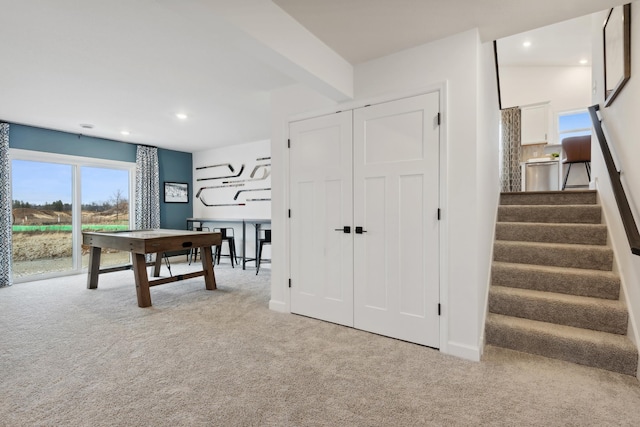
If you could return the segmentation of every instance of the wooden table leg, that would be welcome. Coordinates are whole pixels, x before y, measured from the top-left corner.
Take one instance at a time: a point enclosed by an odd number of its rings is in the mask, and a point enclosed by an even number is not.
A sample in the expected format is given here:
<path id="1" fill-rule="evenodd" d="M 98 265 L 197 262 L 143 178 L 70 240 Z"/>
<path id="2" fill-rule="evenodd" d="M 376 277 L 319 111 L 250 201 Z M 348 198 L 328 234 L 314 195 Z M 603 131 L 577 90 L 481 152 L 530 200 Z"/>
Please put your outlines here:
<path id="1" fill-rule="evenodd" d="M 145 254 L 134 254 L 133 265 L 135 279 L 138 304 L 139 307 L 148 307 L 152 305 L 151 302 L 148 277 L 146 267 L 146 261 Z"/>
<path id="2" fill-rule="evenodd" d="M 162 263 L 162 257 L 163 253 L 161 252 L 157 252 L 156 255 L 154 270 L 153 276 L 155 277 L 159 277 Z"/>
<path id="3" fill-rule="evenodd" d="M 201 248 L 201 260 L 204 273 L 205 272 L 204 276 L 206 288 L 208 290 L 214 290 L 217 288 L 213 266 L 213 258 L 212 253 L 211 246 L 206 246 Z"/>
<path id="4" fill-rule="evenodd" d="M 90 249 L 89 261 L 88 270 L 87 289 L 97 289 L 98 285 L 99 272 L 100 268 L 101 248 L 92 246 Z"/>

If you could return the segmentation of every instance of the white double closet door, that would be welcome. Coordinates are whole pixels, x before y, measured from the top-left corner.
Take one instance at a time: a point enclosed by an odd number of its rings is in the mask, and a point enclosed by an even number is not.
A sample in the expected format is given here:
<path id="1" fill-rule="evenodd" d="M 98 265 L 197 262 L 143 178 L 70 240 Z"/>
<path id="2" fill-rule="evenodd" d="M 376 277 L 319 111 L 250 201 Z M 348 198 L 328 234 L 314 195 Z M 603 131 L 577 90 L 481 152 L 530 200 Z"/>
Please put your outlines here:
<path id="1" fill-rule="evenodd" d="M 439 184 L 439 92 L 427 94 L 290 123 L 290 224 L 291 312 L 433 347 L 439 347 L 439 239 L 438 216 Z"/>

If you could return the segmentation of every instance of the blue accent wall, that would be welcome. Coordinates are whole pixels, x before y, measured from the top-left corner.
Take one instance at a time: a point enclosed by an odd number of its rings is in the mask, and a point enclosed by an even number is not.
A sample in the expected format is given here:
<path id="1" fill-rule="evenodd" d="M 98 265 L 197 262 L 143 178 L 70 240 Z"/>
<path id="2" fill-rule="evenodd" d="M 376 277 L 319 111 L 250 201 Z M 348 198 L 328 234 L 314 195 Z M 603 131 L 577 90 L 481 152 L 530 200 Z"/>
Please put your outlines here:
<path id="1" fill-rule="evenodd" d="M 10 124 L 9 143 L 11 148 L 86 157 L 135 163 L 136 157 L 136 145 L 129 143 L 46 129 L 17 124 Z M 190 153 L 158 148 L 159 166 L 161 228 L 185 229 L 186 225 L 186 218 L 193 216 L 193 190 L 191 185 L 193 176 L 192 157 Z M 183 182 L 189 184 L 189 203 L 182 204 L 164 203 L 164 182 Z"/>
<path id="2" fill-rule="evenodd" d="M 136 145 L 127 143 L 52 130 L 16 124 L 10 124 L 10 137 L 9 142 L 11 148 L 87 157 L 135 163 L 136 155 Z"/>
<path id="3" fill-rule="evenodd" d="M 160 204 L 161 228 L 178 229 L 186 229 L 186 218 L 193 216 L 193 190 L 192 185 L 193 179 L 192 154 L 184 152 L 163 149 L 159 149 L 158 156 L 160 180 Z M 187 183 L 189 188 L 189 203 L 164 203 L 164 182 L 174 182 Z"/>

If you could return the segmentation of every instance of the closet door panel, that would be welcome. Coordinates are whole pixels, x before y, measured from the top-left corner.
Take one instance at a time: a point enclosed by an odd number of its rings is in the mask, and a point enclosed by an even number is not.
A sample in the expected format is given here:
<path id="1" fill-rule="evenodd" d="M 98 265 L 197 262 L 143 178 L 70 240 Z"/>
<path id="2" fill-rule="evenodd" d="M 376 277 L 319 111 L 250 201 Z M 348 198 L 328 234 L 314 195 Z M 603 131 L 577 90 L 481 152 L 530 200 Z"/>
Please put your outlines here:
<path id="1" fill-rule="evenodd" d="M 354 227 L 363 227 L 363 234 L 354 234 L 354 324 L 357 328 L 433 347 L 439 346 L 439 320 L 437 312 L 439 300 L 439 241 L 437 213 L 439 197 L 439 128 L 437 117 L 439 110 L 439 93 L 428 94 L 354 110 Z"/>
<path id="2" fill-rule="evenodd" d="M 353 234 L 343 232 L 345 226 L 351 227 L 353 198 L 352 187 L 352 111 L 347 111 L 330 115 L 297 122 L 290 123 L 290 195 L 291 217 L 290 221 L 291 255 L 291 312 L 353 327 Z"/>

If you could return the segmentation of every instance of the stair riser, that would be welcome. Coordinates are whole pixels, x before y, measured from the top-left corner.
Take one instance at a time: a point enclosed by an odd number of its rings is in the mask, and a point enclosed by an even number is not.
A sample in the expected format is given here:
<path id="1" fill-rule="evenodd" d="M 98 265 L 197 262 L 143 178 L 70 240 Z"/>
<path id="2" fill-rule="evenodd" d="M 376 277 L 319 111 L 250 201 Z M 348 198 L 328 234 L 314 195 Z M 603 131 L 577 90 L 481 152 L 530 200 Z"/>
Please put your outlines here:
<path id="1" fill-rule="evenodd" d="M 602 225 L 575 225 L 571 224 L 563 225 L 552 224 L 547 225 L 509 222 L 499 222 L 496 227 L 496 240 L 540 242 L 551 243 L 585 244 L 590 245 L 606 245 L 607 231 L 606 226 Z"/>
<path id="2" fill-rule="evenodd" d="M 501 286 L 542 291 L 589 297 L 618 300 L 620 287 L 619 278 L 606 276 L 587 276 L 571 272 L 559 273 L 543 271 L 529 271 L 511 267 L 494 265 L 492 269 L 492 286 Z"/>
<path id="3" fill-rule="evenodd" d="M 497 241 L 494 247 L 494 261 L 527 264 L 600 270 L 603 271 L 611 271 L 613 263 L 613 255 L 611 250 L 607 248 L 583 248 L 579 247 L 575 248 L 571 247 L 565 248 L 531 246 L 525 245 L 508 245 Z"/>
<path id="4" fill-rule="evenodd" d="M 627 333 L 627 312 L 622 308 L 613 308 L 596 305 L 576 304 L 555 300 L 536 298 L 529 298 L 507 295 L 497 292 L 491 292 L 489 299 L 489 311 L 493 313 L 582 328 L 623 335 Z"/>
<path id="5" fill-rule="evenodd" d="M 559 338 L 552 335 L 511 328 L 502 325 L 498 325 L 488 322 L 486 329 L 486 343 L 493 345 L 579 364 L 635 376 L 637 365 L 637 353 L 631 351 L 625 352 L 612 352 L 608 346 Z"/>
<path id="6" fill-rule="evenodd" d="M 548 193 L 544 192 L 508 193 L 501 194 L 500 201 L 500 205 L 555 205 L 570 204 L 574 205 L 579 204 L 597 204 L 596 191 L 589 191 L 585 192 L 579 191 L 565 191 L 567 192 Z"/>
<path id="7" fill-rule="evenodd" d="M 573 205 L 569 206 L 498 206 L 498 222 L 515 222 L 538 223 L 560 223 L 589 224 L 601 224 L 601 207 L 598 205 L 586 205 L 582 206 Z"/>

